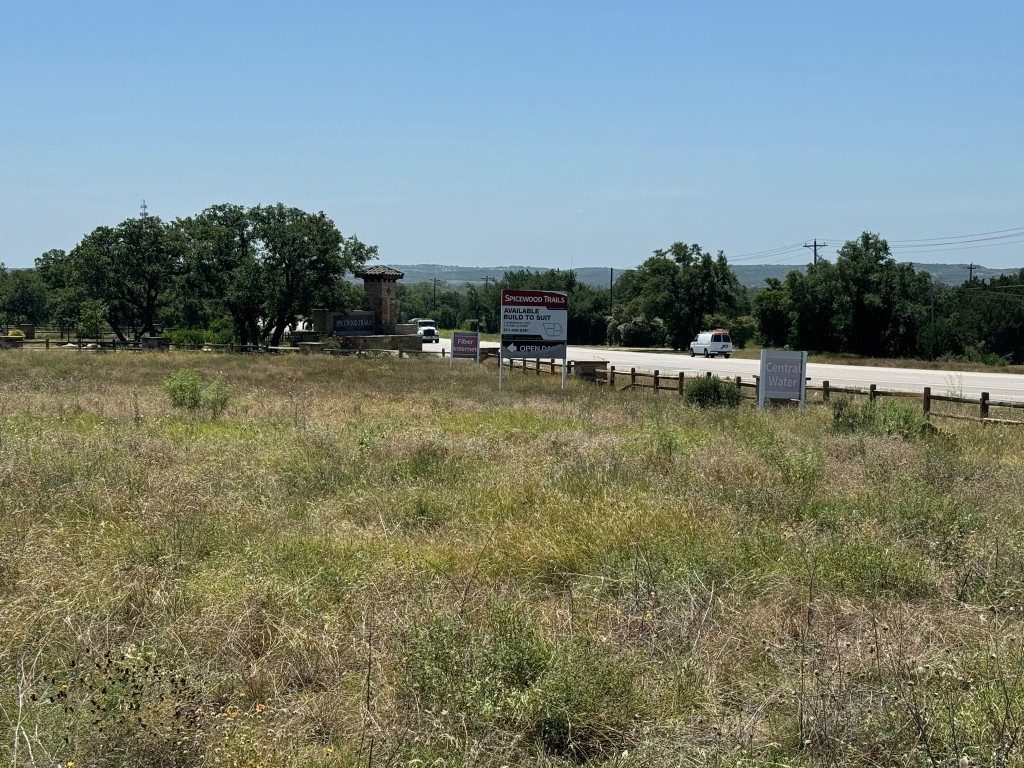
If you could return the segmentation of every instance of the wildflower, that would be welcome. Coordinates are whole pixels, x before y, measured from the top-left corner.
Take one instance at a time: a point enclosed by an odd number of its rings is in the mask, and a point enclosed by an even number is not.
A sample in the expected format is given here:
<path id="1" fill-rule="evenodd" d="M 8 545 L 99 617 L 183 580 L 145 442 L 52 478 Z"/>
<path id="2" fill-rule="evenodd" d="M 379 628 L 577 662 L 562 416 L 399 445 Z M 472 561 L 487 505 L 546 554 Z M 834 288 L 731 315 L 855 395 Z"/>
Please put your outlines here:
<path id="1" fill-rule="evenodd" d="M 266 705 L 262 703 L 258 703 L 255 707 L 255 710 L 257 714 L 262 714 L 266 709 Z"/>
<path id="2" fill-rule="evenodd" d="M 326 746 L 328 747 L 325 747 L 325 754 L 329 755 L 333 753 L 334 749 L 330 746 Z"/>
<path id="3" fill-rule="evenodd" d="M 72 759 L 68 759 L 66 763 L 67 768 L 72 768 L 76 765 L 76 761 Z"/>

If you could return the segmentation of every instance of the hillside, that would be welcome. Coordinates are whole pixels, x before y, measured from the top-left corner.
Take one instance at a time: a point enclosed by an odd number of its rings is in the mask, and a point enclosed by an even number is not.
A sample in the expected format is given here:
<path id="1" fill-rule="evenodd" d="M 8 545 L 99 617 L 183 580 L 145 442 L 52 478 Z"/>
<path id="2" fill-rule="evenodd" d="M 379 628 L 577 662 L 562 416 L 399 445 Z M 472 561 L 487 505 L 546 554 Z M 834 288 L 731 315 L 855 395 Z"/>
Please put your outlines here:
<path id="1" fill-rule="evenodd" d="M 405 273 L 404 283 L 411 284 L 430 281 L 436 278 L 451 287 L 459 287 L 466 284 L 484 285 L 485 278 L 498 281 L 507 271 L 526 270 L 537 272 L 545 271 L 547 267 L 525 266 L 469 267 L 429 264 L 402 265 L 391 264 Z M 791 270 L 805 270 L 805 265 L 737 264 L 731 265 L 741 284 L 751 288 L 763 287 L 765 279 L 771 277 L 783 280 Z M 957 285 L 966 281 L 969 273 L 968 264 L 911 263 L 915 270 L 929 272 L 940 284 Z M 574 269 L 580 282 L 602 289 L 609 285 L 610 268 L 600 267 L 578 267 Z M 1006 269 L 993 269 L 975 266 L 974 276 L 985 280 L 1003 274 L 1016 274 L 1020 268 Z M 615 268 L 614 274 L 617 278 L 626 268 Z"/>

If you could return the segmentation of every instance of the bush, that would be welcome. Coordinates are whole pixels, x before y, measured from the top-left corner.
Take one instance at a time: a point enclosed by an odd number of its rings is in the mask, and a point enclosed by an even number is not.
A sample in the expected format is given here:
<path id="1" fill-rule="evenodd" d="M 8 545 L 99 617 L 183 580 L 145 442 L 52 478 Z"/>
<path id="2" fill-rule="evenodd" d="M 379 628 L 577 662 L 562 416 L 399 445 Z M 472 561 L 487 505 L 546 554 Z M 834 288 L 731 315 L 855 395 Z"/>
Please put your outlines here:
<path id="1" fill-rule="evenodd" d="M 10 337 L 17 337 L 24 338 L 25 334 L 21 329 L 18 328 L 8 329 L 7 336 Z"/>
<path id="2" fill-rule="evenodd" d="M 726 407 L 737 407 L 741 404 L 742 396 L 739 386 L 732 382 L 725 381 L 717 377 L 709 377 L 701 376 L 687 380 L 684 386 L 684 397 L 685 401 L 701 408 Z"/>
<path id="3" fill-rule="evenodd" d="M 728 330 L 735 349 L 744 349 L 749 342 L 757 335 L 758 325 L 754 317 L 747 315 L 733 317 L 719 314 L 704 315 L 701 327 L 706 330 L 720 328 Z"/>
<path id="4" fill-rule="evenodd" d="M 172 407 L 181 408 L 193 413 L 205 412 L 212 418 L 217 418 L 226 410 L 231 394 L 230 387 L 218 378 L 206 387 L 202 388 L 202 378 L 198 371 L 191 369 L 183 369 L 168 377 L 163 383 L 163 388 L 168 394 Z"/>
<path id="5" fill-rule="evenodd" d="M 664 321 L 660 318 L 649 319 L 642 315 L 638 315 L 618 324 L 613 324 L 609 330 L 609 334 L 613 341 L 623 346 L 632 347 L 654 347 L 666 345 L 668 335 Z"/>
<path id="6" fill-rule="evenodd" d="M 529 691 L 525 715 L 533 735 L 549 753 L 565 756 L 579 762 L 621 753 L 630 743 L 630 732 L 640 711 L 632 676 L 608 651 L 591 639 L 579 639 L 564 645 L 553 657 L 546 672 Z"/>
<path id="7" fill-rule="evenodd" d="M 839 397 L 831 399 L 830 406 L 832 413 L 832 428 L 833 432 L 849 434 L 859 433 L 900 437 L 904 439 L 913 439 L 927 431 L 926 422 L 922 413 L 912 405 L 892 399 L 882 399 L 863 403 L 859 408 L 849 397 Z"/>

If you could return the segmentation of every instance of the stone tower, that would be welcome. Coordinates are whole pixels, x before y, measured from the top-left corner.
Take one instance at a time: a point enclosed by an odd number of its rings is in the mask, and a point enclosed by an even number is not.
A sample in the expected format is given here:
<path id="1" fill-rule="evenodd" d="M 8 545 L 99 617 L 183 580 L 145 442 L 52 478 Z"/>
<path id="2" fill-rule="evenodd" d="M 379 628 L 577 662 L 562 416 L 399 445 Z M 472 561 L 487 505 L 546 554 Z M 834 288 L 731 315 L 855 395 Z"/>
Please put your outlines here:
<path id="1" fill-rule="evenodd" d="M 355 274 L 363 279 L 365 296 L 364 309 L 375 314 L 375 334 L 395 334 L 398 319 L 397 280 L 404 278 L 404 273 L 384 265 L 375 265 Z"/>

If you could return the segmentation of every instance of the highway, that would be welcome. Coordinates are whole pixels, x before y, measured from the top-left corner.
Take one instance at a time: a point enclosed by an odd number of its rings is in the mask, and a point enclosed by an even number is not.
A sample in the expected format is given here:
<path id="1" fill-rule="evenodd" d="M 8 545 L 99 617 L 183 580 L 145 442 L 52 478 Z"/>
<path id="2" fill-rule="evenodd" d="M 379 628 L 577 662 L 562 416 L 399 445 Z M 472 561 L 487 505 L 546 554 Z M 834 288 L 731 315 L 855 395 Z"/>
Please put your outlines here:
<path id="1" fill-rule="evenodd" d="M 921 392 L 927 385 L 935 395 L 955 395 L 974 398 L 987 391 L 991 399 L 1024 401 L 1024 374 L 990 373 L 909 368 L 809 363 L 807 370 L 812 384 L 817 386 L 825 379 L 833 386 L 867 389 L 870 384 L 876 384 L 879 389 L 912 392 Z M 644 352 L 605 347 L 587 347 L 569 346 L 569 359 L 576 361 L 604 361 L 625 372 L 634 367 L 639 371 L 655 371 L 672 375 L 682 371 L 687 374 L 711 372 L 719 376 L 751 378 L 759 374 L 759 360 L 691 357 L 687 354 L 648 351 Z M 450 351 L 450 339 L 443 339 L 441 343 Z M 483 347 L 497 347 L 496 343 L 483 342 Z M 426 350 L 435 345 L 425 345 Z"/>

